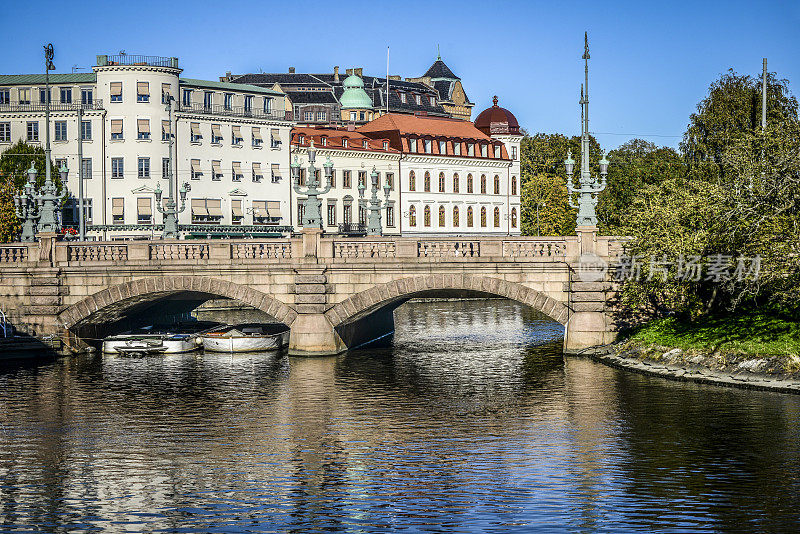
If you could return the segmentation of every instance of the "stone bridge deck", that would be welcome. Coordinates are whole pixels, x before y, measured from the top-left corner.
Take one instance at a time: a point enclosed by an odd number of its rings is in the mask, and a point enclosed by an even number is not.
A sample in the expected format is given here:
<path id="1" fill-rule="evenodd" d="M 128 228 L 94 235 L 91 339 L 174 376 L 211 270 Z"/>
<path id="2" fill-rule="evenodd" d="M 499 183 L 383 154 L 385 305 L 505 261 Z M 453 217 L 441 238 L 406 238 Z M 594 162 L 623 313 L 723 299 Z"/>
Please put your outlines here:
<path id="1" fill-rule="evenodd" d="M 299 354 L 332 354 L 391 330 L 391 311 L 411 297 L 427 295 L 485 294 L 510 298 L 533 307 L 566 326 L 565 350 L 571 351 L 605 343 L 613 337 L 612 326 L 604 310 L 611 287 L 607 282 L 583 282 L 576 275 L 581 253 L 592 252 L 607 261 L 619 254 L 621 240 L 590 232 L 568 237 L 372 238 L 324 237 L 319 231 L 307 230 L 300 237 L 287 239 L 84 242 L 59 242 L 45 235 L 36 243 L 0 244 L 0 306 L 18 327 L 36 335 L 76 333 L 87 325 L 105 324 L 148 309 L 160 301 L 182 295 L 198 300 L 221 297 L 235 299 L 264 311 L 292 328 L 290 351 Z"/>

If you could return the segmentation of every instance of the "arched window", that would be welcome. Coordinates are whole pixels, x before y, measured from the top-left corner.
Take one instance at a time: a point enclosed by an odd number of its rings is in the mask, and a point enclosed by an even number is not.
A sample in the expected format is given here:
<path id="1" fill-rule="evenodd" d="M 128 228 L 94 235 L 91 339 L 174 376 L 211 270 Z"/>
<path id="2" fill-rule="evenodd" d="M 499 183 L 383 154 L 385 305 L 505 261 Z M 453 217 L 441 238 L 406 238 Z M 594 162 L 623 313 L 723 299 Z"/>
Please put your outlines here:
<path id="1" fill-rule="evenodd" d="M 444 172 L 440 172 L 439 177 L 439 192 L 445 192 L 445 176 Z"/>
<path id="2" fill-rule="evenodd" d="M 517 212 L 516 208 L 512 208 L 511 215 L 511 224 L 512 228 L 517 228 Z"/>
<path id="3" fill-rule="evenodd" d="M 458 173 L 454 173 L 453 178 L 453 193 L 459 193 L 460 185 L 459 181 L 460 182 Z"/>
<path id="4" fill-rule="evenodd" d="M 429 205 L 426 205 L 424 209 L 424 226 L 429 227 L 431 226 L 431 210 Z"/>
<path id="5" fill-rule="evenodd" d="M 468 207 L 467 212 L 467 227 L 473 227 L 473 209 L 472 207 Z"/>
<path id="6" fill-rule="evenodd" d="M 424 177 L 424 191 L 426 192 L 430 192 L 431 190 L 431 180 L 430 173 L 426 170 Z"/>
<path id="7" fill-rule="evenodd" d="M 472 193 L 474 192 L 473 183 L 473 177 L 471 173 L 467 175 L 467 193 Z"/>
<path id="8" fill-rule="evenodd" d="M 440 206 L 439 209 L 439 217 L 438 219 L 439 227 L 444 227 L 446 224 L 445 206 Z"/>
<path id="9" fill-rule="evenodd" d="M 517 181 L 516 176 L 512 176 L 511 187 L 511 195 L 517 195 Z"/>
<path id="10" fill-rule="evenodd" d="M 416 189 L 415 174 L 413 170 L 409 172 L 409 191 L 415 191 Z"/>
<path id="11" fill-rule="evenodd" d="M 495 207 L 494 210 L 494 218 L 493 216 L 494 222 L 494 227 L 499 229 L 500 225 L 500 211 L 499 207 Z"/>
<path id="12" fill-rule="evenodd" d="M 482 194 L 486 194 L 487 192 L 487 180 L 486 175 L 481 175 L 480 184 L 480 193 Z"/>
<path id="13" fill-rule="evenodd" d="M 481 206 L 480 217 L 480 224 L 483 229 L 487 226 L 487 213 L 486 208 L 484 205 L 482 208 Z"/>
<path id="14" fill-rule="evenodd" d="M 500 192 L 500 179 L 499 175 L 495 175 L 494 178 L 494 194 L 499 196 Z"/>
<path id="15" fill-rule="evenodd" d="M 452 218 L 453 216 L 452 223 L 453 227 L 458 227 L 460 223 L 459 218 L 459 210 L 458 206 L 454 206 L 453 209 L 453 213 Z"/>
<path id="16" fill-rule="evenodd" d="M 411 205 L 409 209 L 409 225 L 413 227 L 416 227 L 417 223 L 416 218 L 416 209 L 414 205 Z"/>

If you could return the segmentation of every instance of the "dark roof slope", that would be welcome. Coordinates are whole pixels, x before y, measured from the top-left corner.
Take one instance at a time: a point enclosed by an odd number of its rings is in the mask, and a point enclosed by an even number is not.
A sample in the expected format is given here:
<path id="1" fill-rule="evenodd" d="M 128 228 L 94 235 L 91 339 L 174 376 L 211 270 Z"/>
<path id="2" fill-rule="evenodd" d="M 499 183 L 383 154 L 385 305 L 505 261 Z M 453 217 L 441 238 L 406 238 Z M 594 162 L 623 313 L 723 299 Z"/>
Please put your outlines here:
<path id="1" fill-rule="evenodd" d="M 250 73 L 247 74 L 232 76 L 232 83 L 242 83 L 258 85 L 263 85 L 267 84 L 271 85 L 275 83 L 286 84 L 319 85 L 327 85 L 321 80 L 310 74 L 296 73 Z"/>
<path id="2" fill-rule="evenodd" d="M 285 93 L 291 100 L 293 104 L 336 104 L 338 101 L 332 92 L 328 91 L 285 91 Z"/>
<path id="3" fill-rule="evenodd" d="M 439 57 L 433 64 L 424 75 L 424 77 L 429 77 L 433 79 L 439 78 L 452 79 L 459 79 L 446 65 Z"/>

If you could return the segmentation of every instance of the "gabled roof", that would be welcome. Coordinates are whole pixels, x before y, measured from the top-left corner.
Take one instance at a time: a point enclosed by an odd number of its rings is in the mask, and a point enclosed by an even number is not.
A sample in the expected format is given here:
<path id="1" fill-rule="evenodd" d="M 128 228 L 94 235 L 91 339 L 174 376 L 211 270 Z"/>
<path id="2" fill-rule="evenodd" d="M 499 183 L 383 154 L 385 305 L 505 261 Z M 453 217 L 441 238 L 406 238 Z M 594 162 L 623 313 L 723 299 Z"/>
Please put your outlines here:
<path id="1" fill-rule="evenodd" d="M 417 116 L 405 114 L 390 113 L 382 116 L 358 128 L 357 131 L 365 134 L 375 132 L 385 132 L 396 131 L 402 136 L 413 135 L 441 137 L 441 136 L 468 139 L 491 141 L 491 138 L 479 130 L 470 122 L 458 119 L 426 116 Z"/>
<path id="2" fill-rule="evenodd" d="M 459 79 L 447 66 L 439 57 L 426 72 L 422 77 L 429 77 L 432 79 Z"/>
<path id="3" fill-rule="evenodd" d="M 45 84 L 45 74 L 14 74 L 10 75 L 0 75 L 0 85 L 22 85 Z M 96 83 L 96 73 L 92 72 L 84 73 L 49 74 L 50 84 L 79 83 Z"/>
<path id="4" fill-rule="evenodd" d="M 266 88 L 253 85 L 236 83 L 210 81 L 204 80 L 184 78 L 180 78 L 180 84 L 194 87 L 214 89 L 223 90 L 227 90 L 267 94 L 274 96 L 282 96 L 282 93 Z"/>

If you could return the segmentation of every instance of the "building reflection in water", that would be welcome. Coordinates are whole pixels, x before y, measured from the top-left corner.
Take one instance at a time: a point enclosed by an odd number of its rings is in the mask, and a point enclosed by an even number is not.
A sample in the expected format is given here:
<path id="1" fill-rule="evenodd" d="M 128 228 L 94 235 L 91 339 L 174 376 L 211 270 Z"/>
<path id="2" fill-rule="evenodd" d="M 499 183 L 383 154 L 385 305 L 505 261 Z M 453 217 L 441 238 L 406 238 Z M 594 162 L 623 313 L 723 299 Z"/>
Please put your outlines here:
<path id="1" fill-rule="evenodd" d="M 562 359 L 560 338 L 564 328 L 509 301 L 409 302 L 396 310 L 397 331 L 390 349 L 361 349 L 338 357 L 303 359 L 272 353 L 248 355 L 196 354 L 141 358 L 98 356 L 65 358 L 48 364 L 0 368 L 0 521 L 8 531 L 26 525 L 45 531 L 111 528 L 122 531 L 186 530 L 199 532 L 273 529 L 284 531 L 456 528 L 471 530 L 546 528 L 576 531 L 598 531 L 613 521 L 632 530 L 663 530 L 674 520 L 690 527 L 711 523 L 724 529 L 749 522 L 767 530 L 782 531 L 800 480 L 798 399 L 664 382 L 616 371 L 586 360 Z M 769 496 L 775 510 L 754 504 L 752 495 Z"/>

